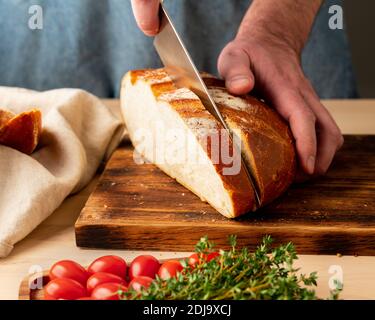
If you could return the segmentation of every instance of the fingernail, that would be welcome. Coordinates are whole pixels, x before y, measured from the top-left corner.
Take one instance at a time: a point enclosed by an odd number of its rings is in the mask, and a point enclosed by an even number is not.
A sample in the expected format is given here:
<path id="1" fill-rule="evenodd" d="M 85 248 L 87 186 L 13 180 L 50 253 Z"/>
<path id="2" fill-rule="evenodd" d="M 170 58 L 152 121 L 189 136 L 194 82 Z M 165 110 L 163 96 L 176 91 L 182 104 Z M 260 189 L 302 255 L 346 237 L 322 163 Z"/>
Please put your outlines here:
<path id="1" fill-rule="evenodd" d="M 229 80 L 229 86 L 234 87 L 240 87 L 244 86 L 249 85 L 250 82 L 248 78 L 244 77 L 240 76 L 242 77 L 236 77 Z"/>
<path id="2" fill-rule="evenodd" d="M 313 174 L 314 173 L 315 165 L 315 158 L 314 156 L 310 156 L 308 159 L 307 164 L 307 169 L 309 174 Z"/>
<path id="3" fill-rule="evenodd" d="M 155 29 L 151 30 L 143 30 L 144 33 L 149 36 L 153 36 L 157 34 L 159 31 L 159 29 Z"/>

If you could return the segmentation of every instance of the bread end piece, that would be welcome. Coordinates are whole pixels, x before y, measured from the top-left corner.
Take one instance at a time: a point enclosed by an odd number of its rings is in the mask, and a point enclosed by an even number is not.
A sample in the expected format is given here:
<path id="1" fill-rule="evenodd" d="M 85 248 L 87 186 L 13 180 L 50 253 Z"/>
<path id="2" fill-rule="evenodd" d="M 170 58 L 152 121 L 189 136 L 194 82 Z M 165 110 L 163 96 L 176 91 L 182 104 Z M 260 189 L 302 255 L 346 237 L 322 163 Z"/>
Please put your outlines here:
<path id="1" fill-rule="evenodd" d="M 296 155 L 294 143 L 292 135 L 287 123 L 281 118 L 277 112 L 268 106 L 262 101 L 249 95 L 238 96 L 234 96 L 228 93 L 222 80 L 204 76 L 204 80 L 209 89 L 210 93 L 224 117 L 229 127 L 234 131 L 238 132 L 241 138 L 243 155 L 248 167 L 252 169 L 252 174 L 258 186 L 261 200 L 261 206 L 264 206 L 277 198 L 286 191 L 293 181 L 296 173 Z"/>
<path id="2" fill-rule="evenodd" d="M 26 154 L 31 154 L 35 149 L 39 142 L 42 130 L 42 117 L 40 109 L 32 109 L 17 115 L 5 110 L 0 110 L 0 144 L 13 148 Z"/>

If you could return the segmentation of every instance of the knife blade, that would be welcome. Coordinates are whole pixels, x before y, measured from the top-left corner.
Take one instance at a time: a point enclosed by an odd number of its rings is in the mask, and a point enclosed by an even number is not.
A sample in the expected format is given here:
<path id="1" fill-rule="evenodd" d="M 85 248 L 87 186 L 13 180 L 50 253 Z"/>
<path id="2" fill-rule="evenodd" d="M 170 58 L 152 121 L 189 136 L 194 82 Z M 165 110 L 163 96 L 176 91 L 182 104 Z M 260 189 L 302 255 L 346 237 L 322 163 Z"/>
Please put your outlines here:
<path id="1" fill-rule="evenodd" d="M 177 87 L 182 88 L 188 88 L 194 92 L 200 99 L 205 107 L 221 124 L 228 132 L 232 142 L 235 141 L 231 138 L 236 133 L 230 129 L 221 113 L 210 95 L 208 90 L 185 46 L 165 8 L 160 2 L 160 27 L 159 32 L 154 39 L 154 46 L 168 74 Z M 261 203 L 259 190 L 251 171 L 246 165 L 242 152 L 241 155 L 241 164 L 254 191 L 256 202 L 258 209 Z M 242 150 L 241 146 L 234 142 L 233 145 L 238 151 Z M 237 141 L 242 141 L 239 139 L 234 139 Z"/>

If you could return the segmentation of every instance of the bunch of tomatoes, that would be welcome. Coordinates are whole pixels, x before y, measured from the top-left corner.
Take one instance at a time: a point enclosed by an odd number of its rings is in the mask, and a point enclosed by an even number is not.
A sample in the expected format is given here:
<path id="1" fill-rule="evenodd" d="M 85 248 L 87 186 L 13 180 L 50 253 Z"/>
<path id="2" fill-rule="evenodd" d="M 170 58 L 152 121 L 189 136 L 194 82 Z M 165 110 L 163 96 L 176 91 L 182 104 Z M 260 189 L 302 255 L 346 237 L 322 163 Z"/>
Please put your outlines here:
<path id="1" fill-rule="evenodd" d="M 180 261 L 176 260 L 171 260 L 161 263 L 154 257 L 150 255 L 141 255 L 135 258 L 128 266 L 124 259 L 118 256 L 112 255 L 107 255 L 99 258 L 92 262 L 87 269 L 76 262 L 71 260 L 63 260 L 56 263 L 50 268 L 49 273 L 50 280 L 44 289 L 44 298 L 47 300 L 120 300 L 122 296 L 130 289 L 140 292 L 142 288 L 147 289 L 157 276 L 163 280 L 167 280 L 172 277 L 174 277 L 184 269 Z M 206 255 L 194 253 L 188 259 L 189 268 L 193 268 L 203 260 L 208 261 L 217 257 L 220 253 L 214 252 Z"/>

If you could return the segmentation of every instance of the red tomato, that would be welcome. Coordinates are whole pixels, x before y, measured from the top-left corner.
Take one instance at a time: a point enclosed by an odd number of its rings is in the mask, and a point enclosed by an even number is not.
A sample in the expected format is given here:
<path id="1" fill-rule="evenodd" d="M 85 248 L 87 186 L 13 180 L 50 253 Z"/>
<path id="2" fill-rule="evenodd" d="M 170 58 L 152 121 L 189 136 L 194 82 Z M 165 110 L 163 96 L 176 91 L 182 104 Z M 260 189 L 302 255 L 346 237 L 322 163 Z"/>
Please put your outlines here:
<path id="1" fill-rule="evenodd" d="M 84 286 L 86 286 L 86 282 L 89 276 L 88 272 L 79 264 L 73 261 L 69 260 L 63 260 L 54 264 L 51 268 L 49 272 L 50 279 L 53 280 L 59 278 L 66 278 L 74 280 L 80 283 Z"/>
<path id="2" fill-rule="evenodd" d="M 201 260 L 198 254 L 199 253 L 195 253 L 191 255 L 188 259 L 188 263 L 190 267 L 194 268 L 196 265 L 201 263 Z"/>
<path id="3" fill-rule="evenodd" d="M 66 278 L 59 278 L 52 280 L 45 286 L 44 291 L 44 296 L 45 300 L 75 300 L 87 296 L 86 289 L 78 282 L 74 280 Z"/>
<path id="4" fill-rule="evenodd" d="M 179 261 L 175 260 L 169 260 L 171 261 L 164 262 L 161 266 L 158 272 L 159 277 L 164 280 L 166 280 L 172 277 L 175 277 L 177 273 L 182 271 L 183 269 L 183 267 Z"/>
<path id="5" fill-rule="evenodd" d="M 208 254 L 198 253 L 200 254 L 196 253 L 192 254 L 188 259 L 188 263 L 190 267 L 194 268 L 197 264 L 200 264 L 204 262 L 209 262 L 214 259 L 221 255 L 220 254 L 219 252 L 213 252 Z"/>
<path id="6" fill-rule="evenodd" d="M 92 262 L 88 268 L 88 271 L 90 275 L 91 275 L 98 272 L 105 272 L 113 274 L 118 276 L 124 279 L 126 278 L 126 274 L 127 266 L 125 260 L 120 257 L 112 255 L 108 255 L 110 256 L 104 256 L 97 259 L 93 262 Z"/>
<path id="7" fill-rule="evenodd" d="M 129 278 L 132 279 L 139 276 L 146 276 L 154 279 L 160 267 L 160 264 L 158 260 L 154 257 L 150 255 L 140 255 L 134 259 L 130 265 L 129 270 Z"/>
<path id="8" fill-rule="evenodd" d="M 220 256 L 220 253 L 218 252 L 211 252 L 213 253 L 209 253 L 206 258 L 207 263 L 208 262 Z"/>
<path id="9" fill-rule="evenodd" d="M 87 281 L 87 291 L 90 296 L 92 292 L 98 285 L 105 283 L 118 283 L 123 285 L 126 286 L 126 283 L 124 279 L 116 275 L 104 272 L 98 272 L 89 277 Z"/>
<path id="10" fill-rule="evenodd" d="M 153 281 L 153 279 L 149 277 L 145 276 L 138 276 L 134 278 L 133 279 L 129 284 L 129 288 L 133 288 L 135 291 L 140 292 L 142 287 L 146 289 L 150 286 Z"/>
<path id="11" fill-rule="evenodd" d="M 77 300 L 94 300 L 90 297 L 84 297 L 76 299 Z"/>
<path id="12" fill-rule="evenodd" d="M 127 288 L 123 285 L 118 283 L 104 283 L 99 285 L 92 291 L 91 298 L 95 300 L 119 300 L 120 298 L 119 291 L 126 292 Z"/>

